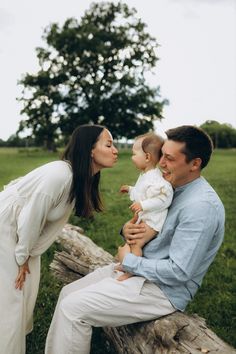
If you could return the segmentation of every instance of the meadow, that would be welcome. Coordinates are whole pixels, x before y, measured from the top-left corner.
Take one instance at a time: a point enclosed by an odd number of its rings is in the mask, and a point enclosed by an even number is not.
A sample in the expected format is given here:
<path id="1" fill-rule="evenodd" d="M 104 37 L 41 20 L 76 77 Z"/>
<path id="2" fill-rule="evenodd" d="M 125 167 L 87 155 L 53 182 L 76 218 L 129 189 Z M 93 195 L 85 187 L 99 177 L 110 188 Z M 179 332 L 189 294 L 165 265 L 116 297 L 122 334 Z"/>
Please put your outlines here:
<path id="1" fill-rule="evenodd" d="M 222 246 L 208 272 L 199 291 L 191 304 L 187 308 L 187 313 L 196 313 L 207 320 L 207 325 L 215 331 L 223 340 L 236 347 L 236 251 L 236 220 L 235 216 L 236 208 L 236 152 L 232 150 L 216 150 L 208 167 L 203 170 L 203 175 L 213 186 L 223 201 L 226 212 L 226 225 L 225 238 Z M 103 196 L 105 208 L 104 213 L 96 214 L 92 220 L 83 220 L 72 215 L 69 222 L 82 227 L 86 235 L 90 237 L 93 241 L 114 255 L 118 247 L 122 242 L 119 233 L 121 226 L 132 216 L 128 208 L 129 204 L 128 196 L 119 194 L 119 187 L 123 184 L 133 184 L 137 177 L 138 173 L 132 165 L 129 151 L 122 151 L 119 156 L 119 160 L 114 168 L 102 171 L 101 191 Z M 40 290 L 35 310 L 35 323 L 33 332 L 27 337 L 27 354 L 43 354 L 44 343 L 59 292 L 62 285 L 54 278 L 49 269 L 55 250 L 60 248 L 56 243 L 42 256 L 42 264 Z M 0 148 L 0 189 L 11 180 L 24 174 L 35 167 L 52 160 L 58 159 L 58 153 L 47 153 L 40 150 L 12 149 Z M 94 334 L 92 354 L 113 353 L 112 347 L 105 352 L 98 343 L 105 340 L 101 332 L 97 329 Z"/>

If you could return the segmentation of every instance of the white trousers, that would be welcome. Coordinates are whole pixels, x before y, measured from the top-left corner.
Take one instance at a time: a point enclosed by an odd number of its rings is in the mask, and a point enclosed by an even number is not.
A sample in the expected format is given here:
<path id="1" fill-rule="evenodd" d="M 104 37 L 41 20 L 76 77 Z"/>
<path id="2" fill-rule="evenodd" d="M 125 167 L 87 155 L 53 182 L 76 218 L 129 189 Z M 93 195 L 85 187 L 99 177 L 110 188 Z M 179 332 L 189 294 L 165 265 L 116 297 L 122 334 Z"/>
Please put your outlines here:
<path id="1" fill-rule="evenodd" d="M 134 276 L 124 281 L 117 281 L 116 278 L 123 273 L 118 272 L 114 272 L 114 263 L 96 270 L 85 277 L 66 286 L 61 291 L 48 334 L 46 343 L 45 354 L 89 354 L 92 334 L 92 327 L 101 327 L 108 326 L 113 327 L 154 319 L 171 313 L 176 311 L 164 294 L 156 285 L 139 276 Z"/>

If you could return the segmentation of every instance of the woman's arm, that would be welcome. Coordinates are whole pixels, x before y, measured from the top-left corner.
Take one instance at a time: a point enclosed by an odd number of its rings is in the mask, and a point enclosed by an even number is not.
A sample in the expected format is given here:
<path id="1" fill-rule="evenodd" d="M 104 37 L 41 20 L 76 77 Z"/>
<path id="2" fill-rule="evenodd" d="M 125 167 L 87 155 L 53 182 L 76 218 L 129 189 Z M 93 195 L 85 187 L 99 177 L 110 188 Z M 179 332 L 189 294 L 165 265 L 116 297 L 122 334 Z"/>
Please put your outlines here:
<path id="1" fill-rule="evenodd" d="M 18 240 L 16 244 L 15 250 L 15 254 L 16 260 L 19 266 L 22 266 L 26 262 L 30 255 L 31 250 L 37 241 L 45 225 L 47 218 L 48 213 L 51 209 L 53 205 L 52 197 L 42 193 L 34 193 L 26 203 L 22 209 L 18 217 L 17 222 L 17 234 Z"/>

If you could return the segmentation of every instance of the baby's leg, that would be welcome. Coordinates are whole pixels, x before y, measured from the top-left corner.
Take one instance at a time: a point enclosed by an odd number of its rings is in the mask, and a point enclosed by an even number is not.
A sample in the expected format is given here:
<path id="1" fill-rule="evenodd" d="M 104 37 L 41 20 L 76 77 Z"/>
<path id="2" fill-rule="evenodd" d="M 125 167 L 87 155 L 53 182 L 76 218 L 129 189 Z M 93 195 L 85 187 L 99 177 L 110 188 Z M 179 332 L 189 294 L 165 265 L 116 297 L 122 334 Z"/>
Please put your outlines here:
<path id="1" fill-rule="evenodd" d="M 146 240 L 148 239 L 142 240 L 144 239 L 137 239 L 135 244 L 134 245 L 130 245 L 130 250 L 133 254 L 137 256 L 142 257 L 142 248 L 143 248 L 145 244 L 155 237 L 157 237 L 158 232 L 155 236 L 153 234 L 150 239 Z M 117 280 L 122 281 L 127 279 L 133 276 L 133 274 L 126 272 L 125 273 L 121 275 L 121 276 L 117 278 Z"/>
<path id="2" fill-rule="evenodd" d="M 155 237 L 157 237 L 158 233 L 158 231 L 154 237 L 152 234 L 151 238 L 147 239 L 137 239 L 135 244 L 131 245 L 130 244 L 131 252 L 137 256 L 140 256 L 141 257 L 143 252 L 142 251 L 143 247 L 150 241 Z"/>
<path id="3" fill-rule="evenodd" d="M 131 250 L 132 253 L 137 256 L 142 256 L 142 247 L 137 243 L 135 244 L 130 246 Z"/>
<path id="4" fill-rule="evenodd" d="M 139 244 L 137 243 L 133 245 L 130 245 L 130 251 L 137 256 L 142 256 L 142 248 L 140 244 L 140 241 Z M 133 274 L 126 272 L 125 273 L 118 277 L 117 280 L 122 281 L 123 281 L 133 276 Z"/>
<path id="5" fill-rule="evenodd" d="M 133 274 L 126 272 L 125 273 L 121 275 L 116 279 L 119 281 L 123 281 L 133 276 Z"/>

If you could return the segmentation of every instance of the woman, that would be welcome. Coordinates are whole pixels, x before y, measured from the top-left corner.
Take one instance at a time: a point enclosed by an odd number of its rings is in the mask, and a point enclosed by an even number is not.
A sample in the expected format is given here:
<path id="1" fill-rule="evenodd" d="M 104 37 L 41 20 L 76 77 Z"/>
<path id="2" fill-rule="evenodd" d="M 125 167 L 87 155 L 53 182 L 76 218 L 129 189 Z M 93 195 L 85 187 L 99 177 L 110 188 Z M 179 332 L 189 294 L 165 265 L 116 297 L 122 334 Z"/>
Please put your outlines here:
<path id="1" fill-rule="evenodd" d="M 102 211 L 102 206 L 98 189 L 101 169 L 113 166 L 117 159 L 117 150 L 114 146 L 111 134 L 105 127 L 97 125 L 84 125 L 77 128 L 73 133 L 69 143 L 64 152 L 62 160 L 48 163 L 32 171 L 26 175 L 10 183 L 0 194 L 0 326 L 0 354 L 25 354 L 25 337 L 32 329 L 32 315 L 38 291 L 40 272 L 40 255 L 48 249 L 60 232 L 67 221 L 73 208 L 77 216 L 90 217 L 94 211 Z"/>

